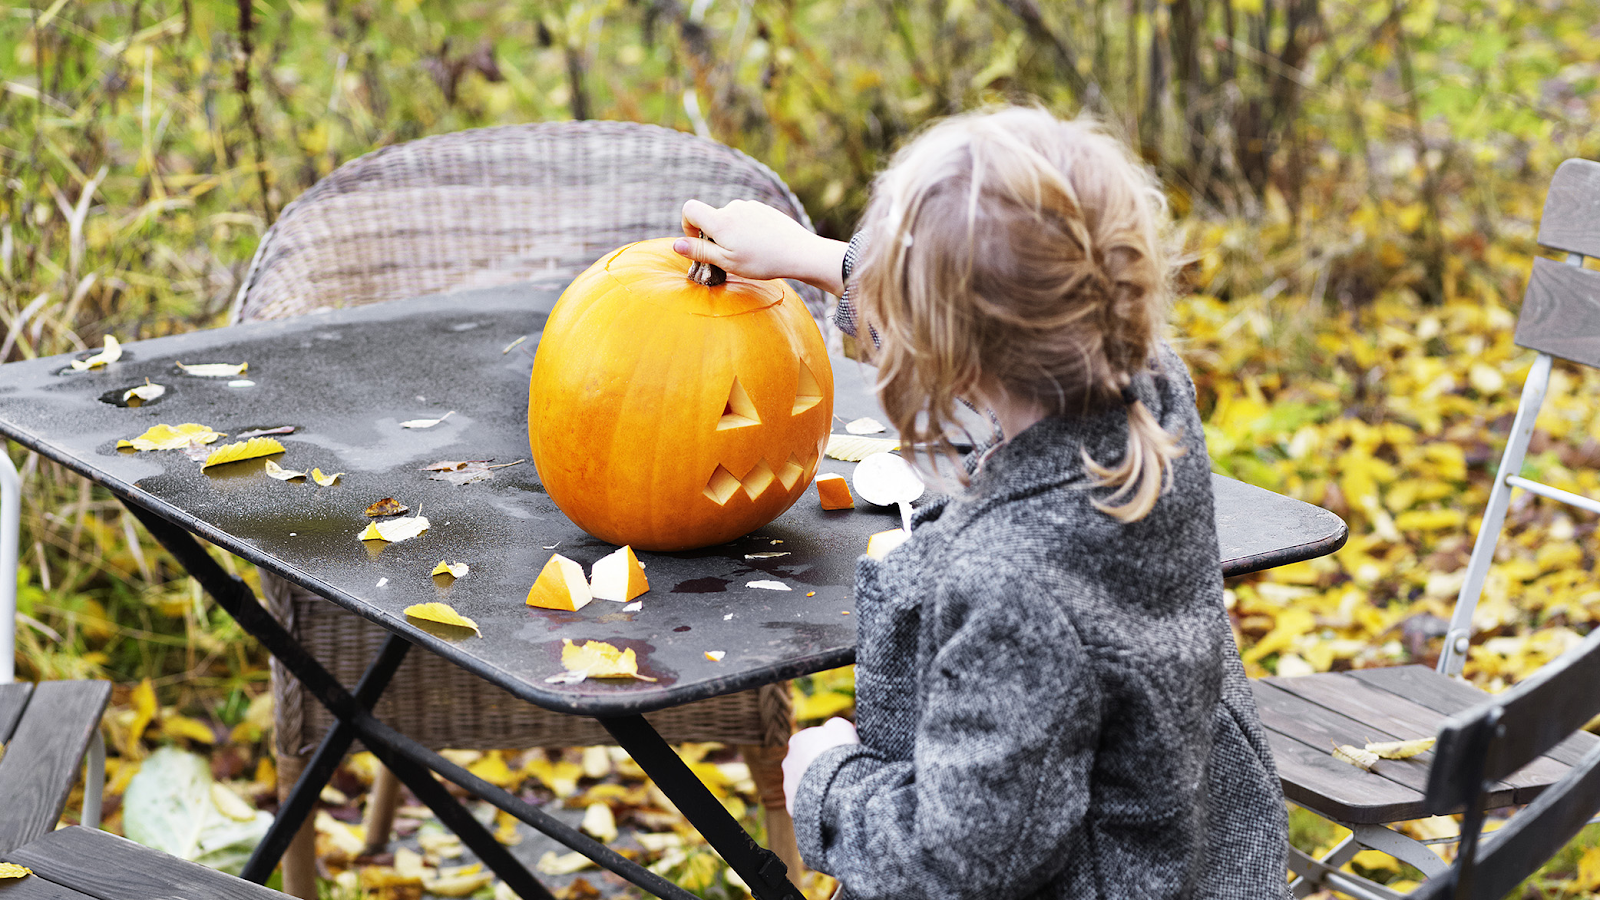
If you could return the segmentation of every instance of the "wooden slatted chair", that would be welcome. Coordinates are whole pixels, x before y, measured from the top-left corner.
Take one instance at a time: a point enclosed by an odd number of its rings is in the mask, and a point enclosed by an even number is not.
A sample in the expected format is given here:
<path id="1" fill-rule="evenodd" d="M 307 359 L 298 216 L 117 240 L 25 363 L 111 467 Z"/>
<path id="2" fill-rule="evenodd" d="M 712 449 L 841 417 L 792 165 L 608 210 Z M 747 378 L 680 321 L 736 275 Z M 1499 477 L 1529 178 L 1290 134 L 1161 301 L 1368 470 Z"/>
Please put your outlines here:
<path id="1" fill-rule="evenodd" d="M 1487 695 L 1457 679 L 1470 644 L 1472 619 L 1514 487 L 1600 514 L 1600 503 L 1520 477 L 1520 469 L 1544 396 L 1553 357 L 1600 368 L 1600 273 L 1582 268 L 1584 256 L 1600 256 L 1600 163 L 1569 159 L 1559 167 L 1547 195 L 1538 242 L 1568 253 L 1567 264 L 1536 258 L 1517 325 L 1515 343 L 1538 352 L 1526 383 L 1436 669 L 1415 666 L 1263 679 L 1255 683 L 1256 698 L 1288 800 L 1351 829 L 1351 835 L 1320 860 L 1292 849 L 1293 889 L 1301 897 L 1326 884 L 1359 898 L 1391 898 L 1395 893 L 1336 871 L 1364 847 L 1383 851 L 1432 876 L 1443 875 L 1447 866 L 1430 848 L 1387 825 L 1434 814 L 1443 807 L 1429 800 L 1430 766 L 1443 759 L 1444 746 L 1409 760 L 1382 760 L 1369 772 L 1330 756 L 1334 745 L 1423 738 L 1434 735 L 1448 719 L 1487 701 Z M 1491 809 L 1531 803 L 1554 784 L 1582 770 L 1600 746 L 1600 738 L 1580 731 L 1559 741 L 1551 740 L 1510 768 L 1493 765 L 1483 791 L 1473 796 L 1475 806 Z"/>
<path id="2" fill-rule="evenodd" d="M 775 172 L 734 149 L 684 133 L 635 123 L 585 121 L 504 126 L 435 136 L 381 149 L 341 166 L 288 206 L 262 240 L 233 309 L 233 321 L 281 318 L 333 307 L 520 282 L 560 287 L 607 251 L 635 240 L 681 234 L 681 204 L 694 197 L 719 206 L 735 199 L 763 200 L 811 228 L 806 212 Z M 377 716 L 431 748 L 477 749 L 587 746 L 613 743 L 596 721 L 542 711 L 428 653 L 410 654 L 376 708 Z M 763 799 L 769 846 L 795 872 L 800 871 L 791 822 L 784 807 L 780 768 L 793 722 L 788 682 L 651 714 L 648 718 L 669 742 L 718 741 L 739 746 Z M 262 589 L 271 612 L 344 684 L 353 685 L 387 632 L 265 572 Z M 280 794 L 290 790 L 331 718 L 274 659 L 272 666 Z M 296 896 L 315 897 L 309 822 L 284 857 L 285 891 Z M 387 840 L 398 782 L 383 773 L 369 805 L 368 833 L 376 848 Z M 822 318 L 824 295 L 810 286 L 795 285 L 816 318 Z"/>
<path id="3" fill-rule="evenodd" d="M 21 847 L 0 853 L 0 860 L 29 868 L 34 875 L 0 882 L 0 900 L 284 900 L 285 894 L 145 847 L 115 835 L 78 825 L 49 832 Z"/>
<path id="4" fill-rule="evenodd" d="M 36 685 L 24 682 L 0 684 L 0 817 L 0 860 L 4 860 L 6 852 L 35 840 L 55 828 L 86 756 L 87 766 L 82 822 L 92 828 L 98 825 L 105 768 L 104 745 L 98 728 L 112 688 L 108 681 L 52 681 Z"/>
<path id="5" fill-rule="evenodd" d="M 1431 815 L 1466 810 L 1457 858 L 1449 873 L 1429 879 L 1414 895 L 1420 899 L 1495 900 L 1505 897 L 1577 834 L 1600 809 L 1600 745 L 1594 744 L 1568 771 L 1500 829 L 1485 837 L 1481 836 L 1486 796 L 1500 789 L 1500 785 L 1578 735 L 1593 737 L 1580 730 L 1600 712 L 1600 635 L 1597 630 L 1578 647 L 1543 667 L 1535 676 L 1445 722 L 1440 731 L 1425 796 Z"/>

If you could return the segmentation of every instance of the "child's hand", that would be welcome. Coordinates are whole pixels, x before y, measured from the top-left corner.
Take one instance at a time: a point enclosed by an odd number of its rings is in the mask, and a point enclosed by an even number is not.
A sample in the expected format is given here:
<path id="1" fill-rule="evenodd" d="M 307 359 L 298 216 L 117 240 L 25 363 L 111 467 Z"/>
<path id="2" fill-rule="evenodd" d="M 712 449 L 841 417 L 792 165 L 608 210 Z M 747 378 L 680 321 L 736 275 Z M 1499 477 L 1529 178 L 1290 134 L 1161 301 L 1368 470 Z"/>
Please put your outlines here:
<path id="1" fill-rule="evenodd" d="M 800 730 L 791 736 L 787 754 L 782 764 L 783 778 L 783 787 L 787 809 L 792 815 L 795 792 L 805 771 L 816 757 L 833 747 L 860 743 L 855 726 L 850 721 L 837 717 L 827 719 L 823 725 Z"/>
<path id="2" fill-rule="evenodd" d="M 841 270 L 846 244 L 818 236 L 777 209 L 755 201 L 735 200 L 719 210 L 697 200 L 686 201 L 681 218 L 687 236 L 674 243 L 674 251 L 693 260 L 709 263 L 735 275 L 754 280 L 793 278 L 834 294 L 842 292 Z"/>

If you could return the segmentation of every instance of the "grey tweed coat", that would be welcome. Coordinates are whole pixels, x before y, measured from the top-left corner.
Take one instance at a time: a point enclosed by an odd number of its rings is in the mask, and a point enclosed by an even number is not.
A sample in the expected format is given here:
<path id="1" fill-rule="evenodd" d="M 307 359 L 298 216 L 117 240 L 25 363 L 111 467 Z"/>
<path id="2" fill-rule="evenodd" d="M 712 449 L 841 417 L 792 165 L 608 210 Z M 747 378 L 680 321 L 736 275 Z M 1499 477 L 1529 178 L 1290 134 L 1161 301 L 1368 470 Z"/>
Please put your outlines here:
<path id="1" fill-rule="evenodd" d="M 1049 417 L 992 451 L 960 497 L 937 499 L 918 511 L 913 538 L 880 562 L 863 557 L 857 570 L 857 722 L 862 744 L 826 750 L 805 772 L 793 804 L 801 855 L 810 866 L 839 878 L 850 898 L 1114 898 L 1284 898 L 1287 828 L 1283 795 L 1224 610 L 1207 452 L 1187 370 L 1165 346 L 1153 372 L 1136 378 L 1134 389 L 1167 431 L 1180 436 L 1187 452 L 1176 461 L 1172 488 L 1143 520 L 1125 525 L 1093 508 L 1089 500 L 1110 491 L 1090 488 L 1079 450 L 1106 464 L 1120 459 L 1126 443 L 1126 413 L 1121 407 L 1081 419 Z"/>

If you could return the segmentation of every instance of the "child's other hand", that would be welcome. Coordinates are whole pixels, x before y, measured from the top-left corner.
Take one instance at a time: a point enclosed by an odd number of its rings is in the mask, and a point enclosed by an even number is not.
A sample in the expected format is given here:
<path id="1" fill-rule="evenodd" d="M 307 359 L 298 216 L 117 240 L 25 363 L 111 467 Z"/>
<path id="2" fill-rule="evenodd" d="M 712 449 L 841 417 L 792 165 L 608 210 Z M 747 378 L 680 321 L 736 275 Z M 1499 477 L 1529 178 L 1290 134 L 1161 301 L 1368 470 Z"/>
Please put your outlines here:
<path id="1" fill-rule="evenodd" d="M 736 200 L 719 209 L 697 200 L 686 201 L 681 220 L 687 237 L 675 241 L 674 250 L 685 257 L 716 266 L 732 274 L 755 280 L 794 278 L 836 295 L 842 291 L 841 270 L 846 244 L 818 236 L 777 209 L 755 201 Z"/>
<path id="2" fill-rule="evenodd" d="M 805 771 L 816 757 L 833 747 L 860 743 L 856 728 L 850 721 L 836 716 L 827 720 L 823 725 L 800 730 L 790 737 L 787 755 L 782 763 L 783 787 L 787 809 L 792 815 L 795 792 Z"/>

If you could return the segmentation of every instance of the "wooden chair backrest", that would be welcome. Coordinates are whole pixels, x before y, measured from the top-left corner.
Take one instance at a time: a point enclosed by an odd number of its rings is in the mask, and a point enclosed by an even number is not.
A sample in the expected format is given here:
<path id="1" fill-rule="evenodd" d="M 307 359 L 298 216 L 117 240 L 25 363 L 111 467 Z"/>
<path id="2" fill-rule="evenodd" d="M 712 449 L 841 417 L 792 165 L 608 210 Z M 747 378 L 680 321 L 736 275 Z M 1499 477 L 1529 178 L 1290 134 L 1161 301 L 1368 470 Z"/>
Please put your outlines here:
<path id="1" fill-rule="evenodd" d="M 1414 897 L 1500 900 L 1558 851 L 1600 810 L 1600 746 L 1586 755 L 1578 765 L 1480 845 L 1477 841 L 1483 818 L 1480 808 L 1485 786 L 1517 770 L 1579 730 L 1600 711 L 1600 630 L 1596 630 L 1578 647 L 1541 668 L 1533 677 L 1446 721 L 1439 732 L 1426 795 L 1429 812 L 1439 815 L 1467 809 L 1456 866 L 1447 874 L 1431 879 Z"/>
<path id="2" fill-rule="evenodd" d="M 1571 158 L 1562 163 L 1551 183 L 1541 222 L 1538 243 L 1573 254 L 1565 264 L 1542 258 L 1535 259 L 1518 322 L 1515 342 L 1521 346 L 1584 365 L 1600 368 L 1600 272 L 1581 267 L 1581 257 L 1600 257 L 1600 162 Z"/>

